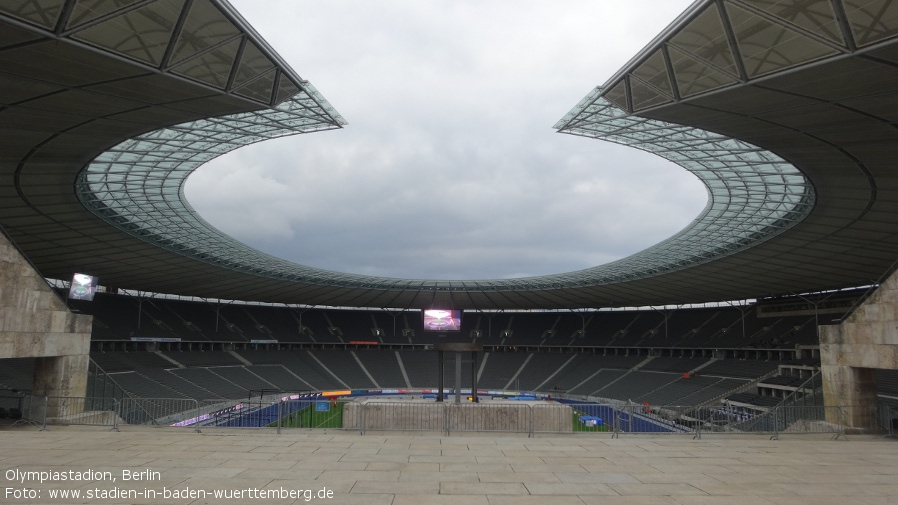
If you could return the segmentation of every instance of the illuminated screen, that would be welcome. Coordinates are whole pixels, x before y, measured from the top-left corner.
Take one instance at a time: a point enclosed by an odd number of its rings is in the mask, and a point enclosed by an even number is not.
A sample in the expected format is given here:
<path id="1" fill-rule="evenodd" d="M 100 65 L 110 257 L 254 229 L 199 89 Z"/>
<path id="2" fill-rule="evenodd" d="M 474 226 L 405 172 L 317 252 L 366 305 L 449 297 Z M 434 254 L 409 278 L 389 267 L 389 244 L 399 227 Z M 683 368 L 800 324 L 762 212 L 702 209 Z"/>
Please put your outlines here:
<path id="1" fill-rule="evenodd" d="M 98 281 L 97 277 L 89 275 L 76 273 L 73 278 L 68 296 L 71 299 L 92 301 L 96 292 Z"/>
<path id="2" fill-rule="evenodd" d="M 462 310 L 431 309 L 423 309 L 424 331 L 461 331 L 461 320 Z"/>

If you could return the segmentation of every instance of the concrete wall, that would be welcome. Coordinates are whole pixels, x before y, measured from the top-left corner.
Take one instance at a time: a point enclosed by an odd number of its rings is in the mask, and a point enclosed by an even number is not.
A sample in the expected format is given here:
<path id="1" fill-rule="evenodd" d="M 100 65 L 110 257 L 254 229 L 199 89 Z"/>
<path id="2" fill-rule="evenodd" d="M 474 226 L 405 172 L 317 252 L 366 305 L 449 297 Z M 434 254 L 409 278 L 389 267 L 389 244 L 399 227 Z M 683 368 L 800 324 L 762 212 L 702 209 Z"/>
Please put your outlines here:
<path id="1" fill-rule="evenodd" d="M 367 399 L 358 401 L 350 401 L 345 404 L 343 412 L 343 428 L 348 429 L 360 429 L 363 425 L 366 430 L 378 431 L 395 430 L 445 431 L 446 404 L 432 401 L 371 401 Z"/>
<path id="2" fill-rule="evenodd" d="M 829 407 L 843 406 L 838 412 L 842 419 L 827 419 L 853 427 L 866 427 L 878 401 L 873 369 L 898 369 L 898 272 L 895 272 L 859 307 L 839 325 L 820 326 L 820 350 L 825 404 Z"/>
<path id="3" fill-rule="evenodd" d="M 33 390 L 35 394 L 54 396 L 81 396 L 85 395 L 92 316 L 74 314 L 4 235 L 0 233 L 0 359 L 37 357 Z"/>
<path id="4" fill-rule="evenodd" d="M 375 431 L 398 430 L 421 431 L 446 431 L 448 422 L 448 431 L 484 432 L 491 431 L 528 433 L 532 427 L 534 432 L 573 432 L 573 410 L 569 406 L 555 403 L 487 400 L 477 404 L 464 402 L 459 404 L 448 402 L 439 403 L 432 400 L 399 400 L 363 399 L 346 403 L 343 412 L 343 428 L 348 429 L 359 429 L 363 425 L 365 430 Z"/>

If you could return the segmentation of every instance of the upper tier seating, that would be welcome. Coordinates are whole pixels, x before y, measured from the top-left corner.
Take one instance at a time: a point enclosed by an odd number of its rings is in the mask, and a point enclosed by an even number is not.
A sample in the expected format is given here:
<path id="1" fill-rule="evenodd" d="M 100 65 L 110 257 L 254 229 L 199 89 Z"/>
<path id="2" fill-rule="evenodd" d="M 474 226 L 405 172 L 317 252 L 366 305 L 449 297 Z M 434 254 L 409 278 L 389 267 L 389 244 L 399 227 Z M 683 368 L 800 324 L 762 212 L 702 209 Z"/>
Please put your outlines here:
<path id="1" fill-rule="evenodd" d="M 450 338 L 456 341 L 476 341 L 490 345 L 599 346 L 675 348 L 793 348 L 795 344 L 817 344 L 817 336 L 813 316 L 788 316 L 758 317 L 753 307 L 719 307 L 669 310 L 538 312 L 463 312 L 462 331 L 456 333 L 424 332 L 420 310 L 399 311 L 318 309 L 271 305 L 190 301 L 161 298 L 141 298 L 101 293 L 84 310 L 92 311 L 95 317 L 94 339 L 119 340 L 134 337 L 152 337 L 179 338 L 183 341 L 249 342 L 253 340 L 276 340 L 280 342 L 326 342 L 373 341 L 384 343 L 435 343 Z"/>

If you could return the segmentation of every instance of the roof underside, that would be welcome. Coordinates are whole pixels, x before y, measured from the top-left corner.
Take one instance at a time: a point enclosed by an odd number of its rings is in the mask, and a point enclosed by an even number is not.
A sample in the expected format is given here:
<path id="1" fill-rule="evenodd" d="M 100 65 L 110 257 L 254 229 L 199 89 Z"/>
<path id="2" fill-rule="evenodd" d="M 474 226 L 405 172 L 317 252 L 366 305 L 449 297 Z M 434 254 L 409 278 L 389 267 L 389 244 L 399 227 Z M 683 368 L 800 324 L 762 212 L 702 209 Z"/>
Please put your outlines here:
<path id="1" fill-rule="evenodd" d="M 376 278 L 321 271 L 265 256 L 208 227 L 183 201 L 182 182 L 199 164 L 240 145 L 280 135 L 340 127 L 343 122 L 316 91 L 275 55 L 227 4 L 209 0 L 138 0 L 115 2 L 58 0 L 41 2 L 15 1 L 0 3 L 0 178 L 0 225 L 45 276 L 68 279 L 75 270 L 98 275 L 105 285 L 194 296 L 309 304 L 384 307 L 449 306 L 466 309 L 562 308 L 674 304 L 737 299 L 862 285 L 875 281 L 898 256 L 898 181 L 893 160 L 898 159 L 898 43 L 898 7 L 885 0 L 735 0 L 698 2 L 604 86 L 592 92 L 557 125 L 560 131 L 634 145 L 674 160 L 701 177 L 713 198 L 703 214 L 679 235 L 627 259 L 578 272 L 525 279 L 486 281 L 439 281 Z"/>

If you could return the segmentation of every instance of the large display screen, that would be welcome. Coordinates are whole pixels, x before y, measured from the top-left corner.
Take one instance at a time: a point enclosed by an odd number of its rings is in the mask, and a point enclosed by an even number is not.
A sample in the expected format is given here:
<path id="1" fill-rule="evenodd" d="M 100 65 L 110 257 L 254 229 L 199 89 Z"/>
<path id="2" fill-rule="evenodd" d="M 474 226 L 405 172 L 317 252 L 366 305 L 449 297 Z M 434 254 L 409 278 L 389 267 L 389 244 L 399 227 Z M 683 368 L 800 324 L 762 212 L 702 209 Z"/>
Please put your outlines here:
<path id="1" fill-rule="evenodd" d="M 92 301 L 96 292 L 98 284 L 98 277 L 84 274 L 75 273 L 68 294 L 68 298 L 72 299 Z"/>
<path id="2" fill-rule="evenodd" d="M 449 331 L 461 331 L 461 324 L 462 310 L 435 309 L 423 309 L 424 331 L 438 331 L 442 332 Z"/>

